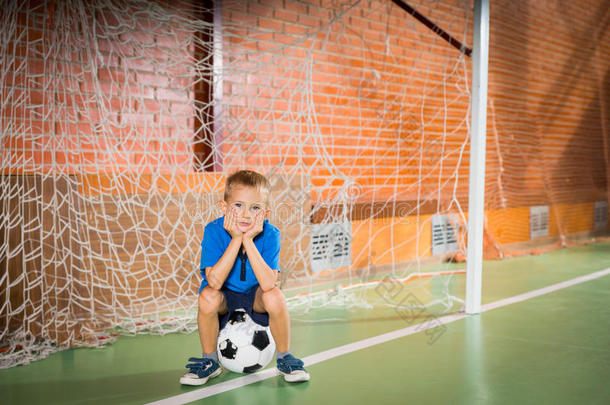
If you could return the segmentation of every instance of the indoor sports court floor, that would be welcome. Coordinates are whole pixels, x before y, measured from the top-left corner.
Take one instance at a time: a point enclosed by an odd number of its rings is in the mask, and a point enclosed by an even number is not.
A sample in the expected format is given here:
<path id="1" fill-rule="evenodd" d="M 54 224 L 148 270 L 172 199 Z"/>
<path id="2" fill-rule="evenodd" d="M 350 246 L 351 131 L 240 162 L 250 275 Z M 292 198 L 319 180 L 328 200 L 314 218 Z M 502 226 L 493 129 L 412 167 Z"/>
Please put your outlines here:
<path id="1" fill-rule="evenodd" d="M 83 348 L 64 351 L 29 365 L 0 370 L 0 404 L 62 403 L 67 404 L 140 404 L 158 401 L 169 404 L 196 401 L 208 404 L 450 404 L 610 404 L 610 241 L 557 250 L 544 254 L 483 263 L 483 312 L 475 317 L 456 314 L 442 319 L 445 323 L 444 333 L 432 343 L 425 331 L 414 332 L 418 325 L 406 325 L 404 319 L 392 312 L 363 314 L 356 311 L 341 321 L 319 322 L 293 321 L 292 352 L 309 360 L 310 382 L 290 385 L 274 375 L 272 368 L 246 377 L 226 372 L 205 387 L 182 387 L 178 382 L 187 358 L 199 352 L 198 334 L 155 336 L 121 337 L 117 342 L 102 349 Z"/>

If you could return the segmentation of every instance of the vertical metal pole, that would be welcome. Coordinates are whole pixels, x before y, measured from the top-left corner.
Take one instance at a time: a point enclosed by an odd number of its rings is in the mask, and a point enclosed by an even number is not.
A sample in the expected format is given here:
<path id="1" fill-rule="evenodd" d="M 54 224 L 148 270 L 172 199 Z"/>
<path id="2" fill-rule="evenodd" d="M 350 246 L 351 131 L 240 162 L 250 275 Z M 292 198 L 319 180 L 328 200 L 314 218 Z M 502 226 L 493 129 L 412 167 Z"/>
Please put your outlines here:
<path id="1" fill-rule="evenodd" d="M 484 209 L 485 165 L 487 96 L 488 68 L 489 20 L 489 0 L 474 0 L 474 31 L 472 61 L 472 87 L 470 161 L 469 184 L 468 238 L 466 286 L 466 313 L 475 314 L 480 312 L 481 304 L 481 291 L 483 244 Z"/>
<path id="2" fill-rule="evenodd" d="M 222 12 L 222 0 L 212 0 L 213 8 L 213 85 L 213 145 L 212 149 L 214 170 L 216 172 L 222 172 L 223 164 L 223 158 L 221 149 L 223 141 L 223 127 L 222 123 L 223 117 L 223 97 L 224 87 L 223 80 L 224 76 L 223 67 L 223 35 Z"/>

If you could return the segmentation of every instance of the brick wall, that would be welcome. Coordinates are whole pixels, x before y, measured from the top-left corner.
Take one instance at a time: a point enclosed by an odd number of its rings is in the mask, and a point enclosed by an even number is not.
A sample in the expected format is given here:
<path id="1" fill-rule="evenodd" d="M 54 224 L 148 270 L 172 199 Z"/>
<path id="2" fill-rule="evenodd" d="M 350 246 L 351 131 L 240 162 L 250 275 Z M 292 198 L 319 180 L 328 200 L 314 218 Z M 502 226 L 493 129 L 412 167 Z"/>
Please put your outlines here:
<path id="1" fill-rule="evenodd" d="M 223 12 L 226 48 L 251 49 L 264 53 L 248 56 L 248 63 L 225 77 L 226 102 L 230 108 L 225 150 L 228 166 L 305 166 L 311 175 L 315 199 L 321 202 L 342 186 L 342 176 L 354 179 L 366 200 L 429 198 L 435 194 L 451 198 L 456 177 L 460 179 L 455 194 L 465 207 L 468 149 L 461 154 L 467 134 L 470 69 L 470 58 L 460 58 L 457 51 L 389 1 L 363 1 L 348 10 L 320 7 L 317 2 L 269 1 L 251 2 L 247 6 L 230 4 Z M 492 3 L 490 42 L 487 203 L 489 209 L 553 203 L 592 201 L 607 198 L 608 116 L 603 117 L 602 98 L 607 98 L 609 47 L 603 23 L 607 10 L 605 2 L 591 1 L 566 8 L 562 2 L 502 1 Z M 410 1 L 411 5 L 449 32 L 471 45 L 472 12 L 460 2 Z M 326 157 L 315 153 L 317 146 L 325 147 Z M 341 16 L 330 24 L 330 18 Z"/>
<path id="2" fill-rule="evenodd" d="M 340 2 L 279 0 L 241 1 L 223 5 L 223 137 L 224 173 L 246 165 L 265 171 L 305 172 L 311 179 L 315 202 L 334 198 L 350 179 L 362 201 L 405 200 L 454 196 L 465 205 L 468 149 L 464 147 L 468 129 L 470 60 L 390 1 L 362 1 L 351 7 Z M 3 135 L 5 171 L 65 171 L 77 173 L 97 171 L 192 172 L 195 120 L 192 28 L 179 22 L 194 11 L 183 5 L 170 9 L 174 17 L 160 22 L 135 7 L 129 20 L 120 20 L 107 8 L 90 14 L 79 24 L 62 3 L 32 3 L 33 12 L 21 12 L 14 28 L 22 40 L 9 42 L 3 51 L 15 68 L 4 77 L 2 115 L 6 131 Z M 605 2 L 591 1 L 569 7 L 560 2 L 500 1 L 491 5 L 487 201 L 489 209 L 554 202 L 589 201 L 606 198 L 609 119 L 601 103 L 608 103 L 608 33 L 603 27 Z M 462 1 L 410 1 L 411 5 L 464 43 L 471 46 L 472 12 Z M 32 129 L 21 134 L 15 129 L 24 124 Z"/>
<path id="3" fill-rule="evenodd" d="M 608 4 L 602 1 L 588 1 L 576 3 L 522 1 L 518 2 L 500 1 L 491 4 L 491 19 L 488 128 L 487 206 L 491 208 L 502 208 L 554 203 L 573 203 L 608 199 L 608 140 L 609 142 L 607 100 L 609 96 L 610 54 L 609 34 L 603 23 L 607 16 Z"/>
<path id="4" fill-rule="evenodd" d="M 466 91 L 470 61 L 432 32 L 389 1 L 363 1 L 350 8 L 326 2 L 252 1 L 243 6 L 232 3 L 224 9 L 225 46 L 236 59 L 249 48 L 263 53 L 251 55 L 225 77 L 226 102 L 230 107 L 224 160 L 231 166 L 253 165 L 271 168 L 279 164 L 285 171 L 297 167 L 311 175 L 314 197 L 319 202 L 337 195 L 347 178 L 355 180 L 362 200 L 384 200 L 391 196 L 401 199 L 414 199 L 437 191 L 440 176 L 443 182 L 451 176 L 459 158 L 459 153 L 446 153 L 463 145 L 467 133 L 466 122 L 469 97 Z M 457 36 L 470 36 L 468 11 L 455 2 L 436 3 L 420 1 L 416 5 L 424 13 Z M 467 167 L 461 164 L 457 173 L 467 176 Z M 454 185 L 449 182 L 442 192 L 450 191 Z M 425 151 L 420 158 L 418 150 L 421 146 Z M 464 195 L 465 189 L 459 188 L 457 194 Z M 451 108 L 444 110 L 445 103 L 451 103 Z M 318 151 L 325 148 L 326 156 Z M 440 165 L 442 153 L 446 157 Z"/>
<path id="5" fill-rule="evenodd" d="M 136 172 L 189 172 L 192 168 L 193 117 L 192 46 L 188 46 L 192 32 L 181 28 L 178 17 L 185 16 L 188 10 L 179 10 L 175 18 L 166 20 L 153 19 L 140 5 L 127 10 L 83 4 L 72 5 L 62 2 L 26 2 L 11 25 L 3 28 L 11 40 L 3 44 L 3 62 L 11 64 L 11 71 L 3 79 L 2 95 L 3 141 L 4 171 L 85 173 L 130 170 Z"/>
<path id="6" fill-rule="evenodd" d="M 340 216 L 342 202 L 356 203 L 351 220 L 365 219 L 362 212 L 378 217 L 414 215 L 467 207 L 470 59 L 390 1 L 362 1 L 354 4 L 325 1 L 263 0 L 224 3 L 222 10 L 223 56 L 221 114 L 215 133 L 217 145 L 196 149 L 211 138 L 199 133 L 209 111 L 200 109 L 201 80 L 212 80 L 213 61 L 194 39 L 211 38 L 210 18 L 192 24 L 193 8 L 184 4 L 116 9 L 101 7 L 80 17 L 61 2 L 29 2 L 4 29 L 13 40 L 3 43 L 2 54 L 6 67 L 2 82 L 3 172 L 43 172 L 79 174 L 84 193 L 217 192 L 223 189 L 218 176 L 196 177 L 194 159 L 205 150 L 218 149 L 223 155 L 223 173 L 250 166 L 266 173 L 279 173 L 287 180 L 306 177 L 315 221 L 327 214 Z M 509 228 L 516 222 L 509 209 L 545 204 L 581 204 L 608 199 L 609 149 L 610 41 L 604 23 L 608 13 L 604 1 L 586 1 L 575 6 L 556 1 L 505 1 L 493 1 L 491 8 L 486 206 L 495 212 L 494 227 L 504 234 L 522 234 Z M 408 3 L 462 42 L 472 47 L 472 4 L 456 0 L 439 1 L 419 0 Z M 387 200 L 400 203 L 388 210 Z"/>

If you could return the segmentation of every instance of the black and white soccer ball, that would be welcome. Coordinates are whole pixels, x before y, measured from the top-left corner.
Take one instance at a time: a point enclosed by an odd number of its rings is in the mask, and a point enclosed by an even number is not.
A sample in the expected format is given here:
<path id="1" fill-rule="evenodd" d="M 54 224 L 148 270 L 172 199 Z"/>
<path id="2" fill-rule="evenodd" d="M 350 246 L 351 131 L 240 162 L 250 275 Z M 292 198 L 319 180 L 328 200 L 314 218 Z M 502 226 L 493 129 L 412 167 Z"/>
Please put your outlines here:
<path id="1" fill-rule="evenodd" d="M 244 310 L 239 309 L 232 312 L 227 323 L 219 333 L 217 349 L 219 359 L 222 366 L 234 372 L 241 373 L 249 373 L 254 372 L 266 366 L 271 360 L 275 353 L 275 343 L 268 327 L 261 326 L 255 323 Z"/>

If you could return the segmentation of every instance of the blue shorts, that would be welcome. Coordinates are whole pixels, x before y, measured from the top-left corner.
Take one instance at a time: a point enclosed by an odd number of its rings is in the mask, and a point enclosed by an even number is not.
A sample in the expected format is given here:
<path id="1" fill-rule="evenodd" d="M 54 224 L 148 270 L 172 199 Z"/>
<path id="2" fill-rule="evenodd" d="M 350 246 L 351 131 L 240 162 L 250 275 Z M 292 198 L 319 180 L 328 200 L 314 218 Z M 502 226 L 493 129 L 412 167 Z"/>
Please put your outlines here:
<path id="1" fill-rule="evenodd" d="M 223 287 L 221 291 L 224 295 L 228 311 L 226 314 L 219 314 L 219 330 L 221 330 L 227 323 L 232 312 L 240 308 L 244 310 L 254 322 L 262 326 L 267 327 L 269 324 L 269 317 L 267 313 L 261 313 L 253 311 L 253 306 L 258 286 L 254 286 L 248 293 L 241 293 L 232 291 Z"/>

